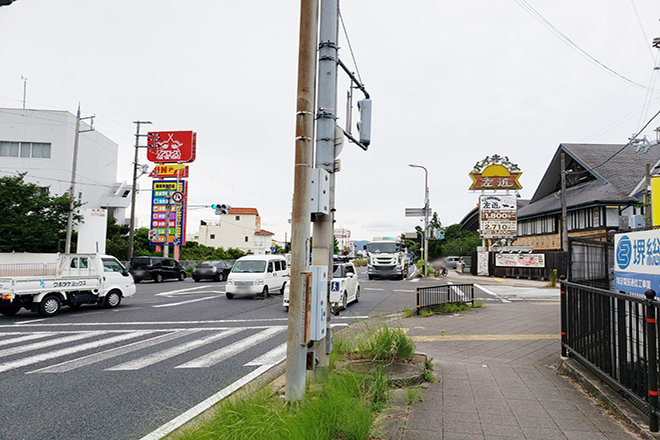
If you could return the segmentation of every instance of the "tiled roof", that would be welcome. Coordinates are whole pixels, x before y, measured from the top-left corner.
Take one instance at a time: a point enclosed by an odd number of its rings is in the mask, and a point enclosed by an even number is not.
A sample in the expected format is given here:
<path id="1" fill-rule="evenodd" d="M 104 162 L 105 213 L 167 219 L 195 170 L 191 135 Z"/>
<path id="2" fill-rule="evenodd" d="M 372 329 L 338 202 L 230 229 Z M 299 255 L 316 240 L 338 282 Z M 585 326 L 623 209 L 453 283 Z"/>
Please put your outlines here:
<path id="1" fill-rule="evenodd" d="M 255 232 L 255 235 L 262 235 L 267 236 L 265 235 L 271 236 L 275 235 L 274 233 L 264 230 L 259 230 Z"/>
<path id="2" fill-rule="evenodd" d="M 232 207 L 228 212 L 228 214 L 241 215 L 254 215 L 259 216 L 258 212 L 256 208 L 240 208 L 236 207 L 236 208 Z"/>

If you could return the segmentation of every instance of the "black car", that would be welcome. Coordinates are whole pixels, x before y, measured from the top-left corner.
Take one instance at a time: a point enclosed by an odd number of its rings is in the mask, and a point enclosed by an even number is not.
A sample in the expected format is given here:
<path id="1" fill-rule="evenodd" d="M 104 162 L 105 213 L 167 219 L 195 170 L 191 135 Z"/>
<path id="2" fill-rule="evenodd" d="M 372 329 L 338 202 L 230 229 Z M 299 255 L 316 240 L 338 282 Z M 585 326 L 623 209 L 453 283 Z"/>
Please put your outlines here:
<path id="1" fill-rule="evenodd" d="M 183 266 L 177 261 L 171 258 L 157 257 L 136 257 L 131 260 L 129 272 L 131 273 L 136 283 L 145 280 L 152 280 L 159 283 L 166 279 L 175 279 L 183 281 L 186 276 L 186 272 Z"/>
<path id="2" fill-rule="evenodd" d="M 193 269 L 192 277 L 196 283 L 203 279 L 211 279 L 215 281 L 225 281 L 233 265 L 233 262 L 223 260 L 221 261 L 207 261 L 199 264 Z"/>

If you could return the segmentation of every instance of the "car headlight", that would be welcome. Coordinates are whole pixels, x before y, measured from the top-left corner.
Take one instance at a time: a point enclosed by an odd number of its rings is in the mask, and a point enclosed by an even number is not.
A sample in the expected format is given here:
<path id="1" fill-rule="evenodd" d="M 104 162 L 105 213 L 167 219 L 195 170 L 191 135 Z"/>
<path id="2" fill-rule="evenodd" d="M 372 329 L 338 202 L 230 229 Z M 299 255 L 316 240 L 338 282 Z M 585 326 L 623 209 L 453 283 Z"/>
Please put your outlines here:
<path id="1" fill-rule="evenodd" d="M 262 285 L 264 284 L 264 280 L 263 279 L 259 279 L 258 281 L 257 279 L 257 283 L 258 285 Z"/>
<path id="2" fill-rule="evenodd" d="M 233 280 L 227 280 L 227 284 L 226 282 L 227 285 L 232 285 L 234 284 Z"/>

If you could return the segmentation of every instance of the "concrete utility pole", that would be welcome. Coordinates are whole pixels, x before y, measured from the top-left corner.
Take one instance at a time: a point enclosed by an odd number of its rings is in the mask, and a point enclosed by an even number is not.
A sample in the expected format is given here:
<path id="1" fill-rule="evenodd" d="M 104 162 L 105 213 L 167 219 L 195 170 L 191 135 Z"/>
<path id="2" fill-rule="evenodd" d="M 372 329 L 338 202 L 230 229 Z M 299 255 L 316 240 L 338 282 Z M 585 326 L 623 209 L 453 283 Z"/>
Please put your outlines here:
<path id="1" fill-rule="evenodd" d="M 315 168 L 323 169 L 329 173 L 329 193 L 330 201 L 328 214 L 315 214 L 313 221 L 313 236 L 312 265 L 328 266 L 328 298 L 326 299 L 328 320 L 330 315 L 329 293 L 333 270 L 334 236 L 333 230 L 334 212 L 334 196 L 335 176 L 334 171 L 335 153 L 337 89 L 337 70 L 338 0 L 321 0 L 320 10 L 318 92 L 318 101 L 316 133 Z M 326 337 L 315 344 L 315 356 L 320 367 L 327 367 L 329 363 L 329 354 L 331 350 L 331 337 L 329 320 L 326 324 Z"/>
<path id="2" fill-rule="evenodd" d="M 91 129 L 80 131 L 80 123 L 81 119 L 93 119 L 94 116 L 83 118 L 81 118 L 80 103 L 79 103 L 77 111 L 74 138 L 74 142 L 73 159 L 71 177 L 71 185 L 69 191 L 70 202 L 67 223 L 65 246 L 65 253 L 70 253 L 71 248 L 71 244 L 73 224 L 73 213 L 75 202 L 75 190 L 77 174 L 78 147 L 79 145 L 79 134 L 82 132 L 93 131 L 93 121 L 89 128 Z"/>
<path id="3" fill-rule="evenodd" d="M 302 399 L 305 389 L 307 348 L 304 333 L 306 274 L 308 272 L 311 186 L 310 188 L 313 151 L 315 93 L 316 61 L 318 18 L 318 0 L 301 0 L 301 8 L 297 97 L 294 184 L 294 193 L 292 219 L 290 295 L 287 346 L 285 400 L 296 401 Z"/>
<path id="4" fill-rule="evenodd" d="M 566 199 L 566 175 L 567 173 L 565 159 L 565 152 L 561 151 L 560 155 L 561 173 L 561 228 L 562 252 L 568 252 L 568 225 Z"/>
<path id="5" fill-rule="evenodd" d="M 137 126 L 136 130 L 135 149 L 133 167 L 133 173 L 131 197 L 131 210 L 129 228 L 128 250 L 127 257 L 129 264 L 134 252 L 134 240 L 135 218 L 135 212 L 137 184 L 138 155 L 139 145 L 139 140 L 142 135 L 140 135 L 140 124 L 151 124 L 151 121 L 133 121 Z"/>
<path id="6" fill-rule="evenodd" d="M 425 188 L 424 211 L 424 245 L 423 243 L 424 251 L 423 257 L 424 263 L 424 276 L 427 277 L 428 255 L 428 229 L 429 223 L 430 203 L 429 198 L 428 177 L 428 173 L 427 169 L 423 166 L 413 164 L 409 164 L 410 167 L 422 168 L 425 172 Z"/>

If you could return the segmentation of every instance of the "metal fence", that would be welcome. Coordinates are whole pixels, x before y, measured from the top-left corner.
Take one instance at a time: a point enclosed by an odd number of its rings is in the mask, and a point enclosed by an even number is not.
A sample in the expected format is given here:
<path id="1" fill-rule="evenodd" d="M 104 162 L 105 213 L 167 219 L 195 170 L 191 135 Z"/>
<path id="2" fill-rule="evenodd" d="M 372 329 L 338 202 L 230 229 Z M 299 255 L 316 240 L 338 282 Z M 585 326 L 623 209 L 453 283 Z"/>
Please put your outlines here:
<path id="1" fill-rule="evenodd" d="M 422 308 L 438 306 L 442 304 L 462 304 L 470 302 L 474 306 L 474 288 L 473 284 L 452 284 L 450 285 L 445 285 L 429 287 L 419 287 L 416 292 L 417 300 L 417 305 L 416 314 L 419 315 Z"/>
<path id="2" fill-rule="evenodd" d="M 660 303 L 655 296 L 655 292 L 650 291 L 648 298 L 640 295 L 624 294 L 570 282 L 561 282 L 561 313 L 562 355 L 572 357 L 589 369 L 648 415 L 650 429 L 654 432 L 658 432 L 658 417 L 660 413 L 658 405 L 658 325 L 656 318 Z"/>

